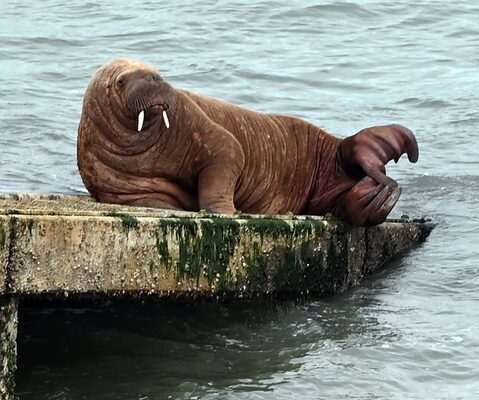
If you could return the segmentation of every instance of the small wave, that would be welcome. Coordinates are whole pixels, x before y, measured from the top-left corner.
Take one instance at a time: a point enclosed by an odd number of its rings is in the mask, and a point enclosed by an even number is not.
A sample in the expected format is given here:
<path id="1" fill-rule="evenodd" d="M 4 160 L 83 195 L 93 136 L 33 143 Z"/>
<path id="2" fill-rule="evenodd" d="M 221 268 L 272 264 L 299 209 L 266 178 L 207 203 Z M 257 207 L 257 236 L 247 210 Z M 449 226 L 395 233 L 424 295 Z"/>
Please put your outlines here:
<path id="1" fill-rule="evenodd" d="M 332 3 L 309 6 L 301 8 L 296 8 L 281 12 L 274 15 L 275 18 L 283 18 L 288 19 L 308 16 L 310 18 L 327 18 L 338 15 L 342 16 L 360 18 L 374 18 L 377 14 L 371 10 L 354 3 L 348 2 L 330 2 Z"/>
<path id="2" fill-rule="evenodd" d="M 440 99 L 423 99 L 415 97 L 409 97 L 396 102 L 396 104 L 401 105 L 407 104 L 408 105 L 413 105 L 420 108 L 429 109 L 440 109 L 454 106 L 453 104 L 447 101 Z"/>

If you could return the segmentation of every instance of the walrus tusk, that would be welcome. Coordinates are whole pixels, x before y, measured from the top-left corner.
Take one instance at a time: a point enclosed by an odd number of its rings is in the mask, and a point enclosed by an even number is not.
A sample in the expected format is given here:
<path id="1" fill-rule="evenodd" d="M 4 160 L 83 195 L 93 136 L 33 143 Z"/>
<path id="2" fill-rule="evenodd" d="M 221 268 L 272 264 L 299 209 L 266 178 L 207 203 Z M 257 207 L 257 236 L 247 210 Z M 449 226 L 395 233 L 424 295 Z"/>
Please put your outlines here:
<path id="1" fill-rule="evenodd" d="M 164 122 L 167 129 L 169 129 L 170 126 L 167 114 L 165 110 L 163 110 L 163 114 L 162 112 Z"/>
<path id="2" fill-rule="evenodd" d="M 138 132 L 141 132 L 143 126 L 144 118 L 144 112 L 143 110 L 139 113 L 138 118 Z"/>

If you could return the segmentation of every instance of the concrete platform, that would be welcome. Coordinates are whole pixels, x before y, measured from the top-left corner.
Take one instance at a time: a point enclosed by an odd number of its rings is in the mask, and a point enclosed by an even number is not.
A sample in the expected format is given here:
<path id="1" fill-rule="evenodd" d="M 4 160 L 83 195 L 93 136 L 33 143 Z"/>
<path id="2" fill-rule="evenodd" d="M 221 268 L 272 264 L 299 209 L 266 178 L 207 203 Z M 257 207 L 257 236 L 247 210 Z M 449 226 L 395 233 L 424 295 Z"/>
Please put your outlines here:
<path id="1" fill-rule="evenodd" d="M 319 296 L 337 293 L 360 283 L 362 279 L 383 266 L 391 258 L 422 241 L 429 235 L 432 225 L 423 221 L 393 220 L 372 228 L 356 228 L 342 222 L 318 217 L 288 216 L 269 217 L 245 215 L 227 216 L 126 207 L 94 203 L 88 196 L 7 195 L 0 198 L 0 392 L 2 400 L 12 398 L 16 351 L 16 307 L 19 299 L 30 295 L 93 295 L 97 296 L 148 295 L 154 297 L 181 297 L 192 301 L 198 298 L 224 296 L 240 298 L 262 295 L 285 296 Z"/>

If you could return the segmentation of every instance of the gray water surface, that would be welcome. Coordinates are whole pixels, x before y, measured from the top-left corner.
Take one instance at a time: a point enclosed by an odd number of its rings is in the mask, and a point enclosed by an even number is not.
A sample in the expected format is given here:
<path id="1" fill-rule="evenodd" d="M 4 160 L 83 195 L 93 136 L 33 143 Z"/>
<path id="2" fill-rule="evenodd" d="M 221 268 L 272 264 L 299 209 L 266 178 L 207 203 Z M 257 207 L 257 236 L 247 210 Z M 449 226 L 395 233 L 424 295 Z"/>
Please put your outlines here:
<path id="1" fill-rule="evenodd" d="M 2 1 L 0 22 L 0 192 L 31 191 L 69 193 L 85 191 L 76 168 L 76 134 L 84 90 L 95 69 L 114 58 L 125 56 L 155 65 L 172 84 L 261 111 L 300 116 L 342 137 L 368 126 L 395 122 L 408 126 L 416 133 L 420 146 L 420 162 L 414 166 L 405 160 L 387 170 L 403 186 L 403 195 L 393 215 L 430 216 L 439 224 L 426 243 L 400 259 L 360 288 L 328 300 L 278 306 L 205 304 L 185 306 L 166 304 L 154 306 L 116 305 L 64 309 L 27 307 L 22 310 L 20 331 L 18 391 L 21 399 L 144 399 L 479 399 L 479 165 L 478 158 L 479 112 L 479 2 L 438 0 L 404 1 L 368 0 L 351 2 L 301 1 L 141 1 L 67 2 Z"/>

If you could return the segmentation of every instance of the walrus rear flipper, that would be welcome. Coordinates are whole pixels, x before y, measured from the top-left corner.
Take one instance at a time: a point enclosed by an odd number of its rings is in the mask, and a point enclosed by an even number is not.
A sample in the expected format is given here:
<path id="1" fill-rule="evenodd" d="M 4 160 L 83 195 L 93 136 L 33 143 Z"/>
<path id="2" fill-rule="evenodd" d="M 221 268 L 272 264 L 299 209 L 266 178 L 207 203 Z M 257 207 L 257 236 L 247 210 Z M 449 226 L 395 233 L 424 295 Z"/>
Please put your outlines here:
<path id="1" fill-rule="evenodd" d="M 364 129 L 358 133 L 343 140 L 338 151 L 338 162 L 341 170 L 358 181 L 350 190 L 341 195 L 338 200 L 337 213 L 352 224 L 363 226 L 376 225 L 384 221 L 400 197 L 401 191 L 396 181 L 386 175 L 385 165 L 392 160 L 398 161 L 403 154 L 407 154 L 409 161 L 414 163 L 418 161 L 419 152 L 417 142 L 413 133 L 408 129 L 399 125 L 390 125 Z"/>
<path id="2" fill-rule="evenodd" d="M 401 195 L 401 188 L 397 186 L 393 188 L 383 184 L 377 184 L 371 177 L 364 177 L 350 190 L 344 193 L 339 199 L 337 213 L 351 224 L 362 226 L 370 226 L 379 224 L 384 222 Z"/>

